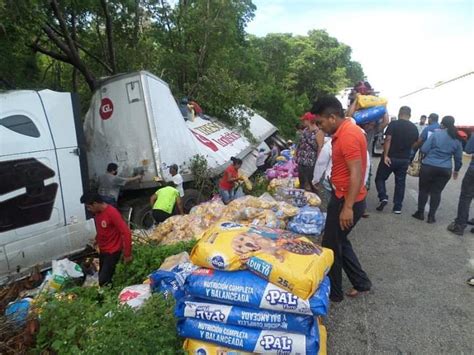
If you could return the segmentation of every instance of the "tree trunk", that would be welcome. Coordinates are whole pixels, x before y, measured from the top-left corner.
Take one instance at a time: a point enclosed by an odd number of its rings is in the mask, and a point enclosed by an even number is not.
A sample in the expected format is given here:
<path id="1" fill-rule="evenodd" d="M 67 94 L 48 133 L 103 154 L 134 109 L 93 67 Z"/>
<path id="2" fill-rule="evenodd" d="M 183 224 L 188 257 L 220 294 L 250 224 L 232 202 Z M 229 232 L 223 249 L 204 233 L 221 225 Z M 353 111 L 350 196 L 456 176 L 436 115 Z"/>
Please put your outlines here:
<path id="1" fill-rule="evenodd" d="M 107 43 L 109 62 L 111 69 L 112 67 L 113 74 L 117 73 L 116 61 L 115 54 L 113 36 L 113 29 L 112 20 L 109 11 L 108 7 L 107 0 L 101 0 L 101 5 L 103 9 L 105 18 L 106 20 L 106 29 Z"/>

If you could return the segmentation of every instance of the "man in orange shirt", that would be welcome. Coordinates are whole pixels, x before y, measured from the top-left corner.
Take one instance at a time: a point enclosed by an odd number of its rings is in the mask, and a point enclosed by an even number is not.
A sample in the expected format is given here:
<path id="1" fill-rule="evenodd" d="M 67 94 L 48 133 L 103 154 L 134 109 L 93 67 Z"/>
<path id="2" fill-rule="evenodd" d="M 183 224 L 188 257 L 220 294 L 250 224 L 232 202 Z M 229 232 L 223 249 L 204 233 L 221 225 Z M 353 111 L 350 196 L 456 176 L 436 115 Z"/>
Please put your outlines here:
<path id="1" fill-rule="evenodd" d="M 334 302 L 339 302 L 343 300 L 342 281 L 342 270 L 343 268 L 353 286 L 353 288 L 345 294 L 354 298 L 362 292 L 369 291 L 372 285 L 367 275 L 363 270 L 348 238 L 349 233 L 364 213 L 366 205 L 365 200 L 367 193 L 364 183 L 364 178 L 367 167 L 367 143 L 364 134 L 360 128 L 344 116 L 342 105 L 334 96 L 319 98 L 313 105 L 311 112 L 316 115 L 316 121 L 319 127 L 326 133 L 332 135 L 332 167 L 331 180 L 333 191 L 327 210 L 327 216 L 322 245 L 334 251 L 335 261 L 329 273 L 331 281 L 331 290 L 330 299 Z"/>

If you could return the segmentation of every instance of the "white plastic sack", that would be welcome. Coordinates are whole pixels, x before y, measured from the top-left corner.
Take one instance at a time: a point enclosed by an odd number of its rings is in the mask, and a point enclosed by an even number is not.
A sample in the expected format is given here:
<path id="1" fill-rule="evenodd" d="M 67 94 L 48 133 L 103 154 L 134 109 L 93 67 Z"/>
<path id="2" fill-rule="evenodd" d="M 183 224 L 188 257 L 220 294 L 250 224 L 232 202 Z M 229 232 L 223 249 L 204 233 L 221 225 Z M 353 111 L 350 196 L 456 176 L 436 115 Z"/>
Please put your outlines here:
<path id="1" fill-rule="evenodd" d="M 147 299 L 151 297 L 151 290 L 149 284 L 137 284 L 139 285 L 134 285 L 124 288 L 120 293 L 118 297 L 121 304 L 126 304 L 133 308 L 140 308 L 144 304 Z"/>
<path id="2" fill-rule="evenodd" d="M 52 263 L 52 271 L 53 277 L 56 275 L 65 276 L 63 277 L 77 278 L 81 277 L 84 275 L 82 270 L 80 266 L 66 258 L 65 259 L 57 260 L 53 260 Z"/>
<path id="3" fill-rule="evenodd" d="M 84 276 L 82 269 L 79 265 L 66 258 L 65 259 L 57 260 L 52 260 L 52 274 L 48 282 L 47 287 L 49 290 L 56 291 L 60 290 L 63 286 L 67 279 L 75 278 L 79 278 Z"/>

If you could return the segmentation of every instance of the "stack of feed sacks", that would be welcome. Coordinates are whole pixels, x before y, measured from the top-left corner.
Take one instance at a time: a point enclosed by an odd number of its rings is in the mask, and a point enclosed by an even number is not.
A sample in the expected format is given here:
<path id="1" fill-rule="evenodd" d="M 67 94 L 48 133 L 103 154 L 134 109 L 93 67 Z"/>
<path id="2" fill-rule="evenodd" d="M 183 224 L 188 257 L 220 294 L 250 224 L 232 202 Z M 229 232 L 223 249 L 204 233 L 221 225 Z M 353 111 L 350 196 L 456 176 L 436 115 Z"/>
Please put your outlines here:
<path id="1" fill-rule="evenodd" d="M 327 315 L 329 302 L 329 279 L 325 276 L 334 261 L 332 251 L 318 246 L 305 237 L 286 231 L 245 226 L 232 222 L 222 222 L 209 229 L 202 237 L 191 253 L 191 262 L 201 267 L 187 276 L 184 288 L 185 296 L 177 300 L 178 334 L 186 339 L 185 348 L 189 353 L 204 354 L 222 353 L 226 351 L 241 353 L 322 354 L 326 353 L 326 331 L 318 317 Z"/>

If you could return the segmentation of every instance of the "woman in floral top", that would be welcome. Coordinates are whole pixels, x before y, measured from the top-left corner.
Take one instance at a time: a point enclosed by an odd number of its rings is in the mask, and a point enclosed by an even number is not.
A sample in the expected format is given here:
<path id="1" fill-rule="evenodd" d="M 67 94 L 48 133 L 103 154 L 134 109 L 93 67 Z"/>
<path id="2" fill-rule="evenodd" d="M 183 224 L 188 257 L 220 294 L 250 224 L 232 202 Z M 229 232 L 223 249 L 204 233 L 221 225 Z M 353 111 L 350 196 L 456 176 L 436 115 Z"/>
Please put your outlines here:
<path id="1" fill-rule="evenodd" d="M 312 183 L 314 167 L 319 153 L 324 143 L 324 134 L 316 125 L 315 120 L 316 116 L 307 111 L 301 118 L 305 127 L 304 131 L 302 133 L 301 138 L 298 144 L 296 155 L 296 161 L 298 165 L 298 174 L 301 188 L 310 191 L 316 191 Z"/>

